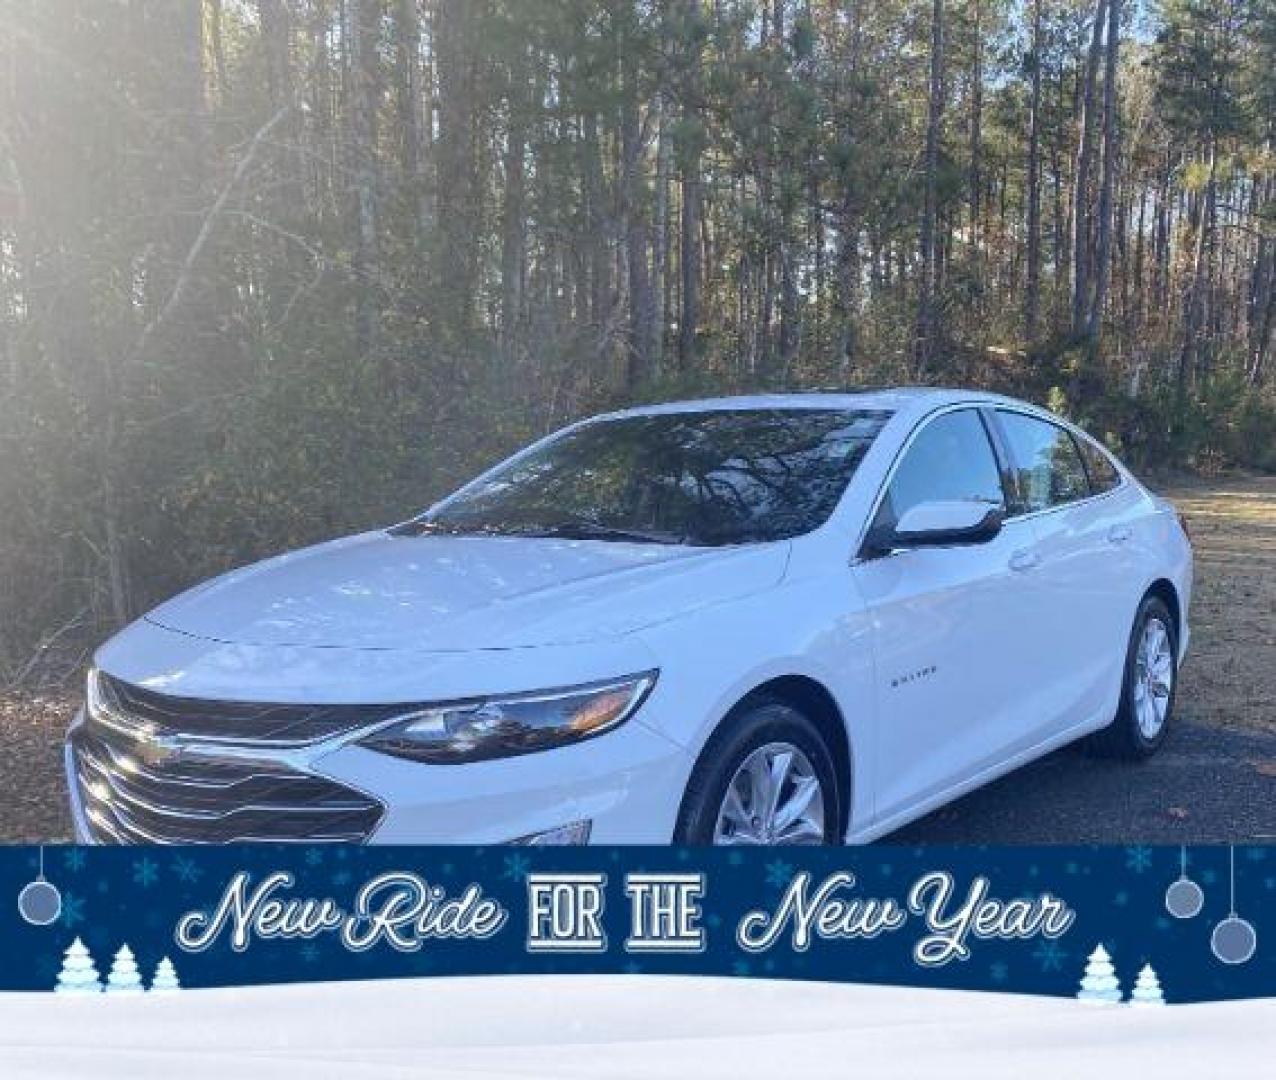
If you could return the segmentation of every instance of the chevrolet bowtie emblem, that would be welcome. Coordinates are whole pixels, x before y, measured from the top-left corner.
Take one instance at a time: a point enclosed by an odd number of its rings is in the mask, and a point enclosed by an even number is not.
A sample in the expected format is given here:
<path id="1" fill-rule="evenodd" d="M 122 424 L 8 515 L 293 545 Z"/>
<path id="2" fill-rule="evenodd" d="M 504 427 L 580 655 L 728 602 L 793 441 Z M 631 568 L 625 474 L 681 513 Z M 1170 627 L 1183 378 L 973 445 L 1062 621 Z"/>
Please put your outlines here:
<path id="1" fill-rule="evenodd" d="M 136 756 L 146 764 L 153 767 L 173 763 L 180 759 L 182 752 L 180 746 L 174 742 L 168 740 L 151 738 L 140 740 L 135 747 Z"/>

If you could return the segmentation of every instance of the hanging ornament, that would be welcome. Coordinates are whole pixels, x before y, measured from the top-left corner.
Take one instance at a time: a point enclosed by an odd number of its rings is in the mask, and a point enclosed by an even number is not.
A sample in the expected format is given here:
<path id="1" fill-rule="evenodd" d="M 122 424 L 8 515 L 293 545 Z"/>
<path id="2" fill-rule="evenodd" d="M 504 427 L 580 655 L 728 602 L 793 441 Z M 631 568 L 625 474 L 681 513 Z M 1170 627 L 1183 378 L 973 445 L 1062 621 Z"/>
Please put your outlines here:
<path id="1" fill-rule="evenodd" d="M 1211 938 L 1211 948 L 1216 958 L 1222 962 L 1231 965 L 1243 964 L 1252 958 L 1256 950 L 1256 931 L 1251 923 L 1237 915 L 1235 900 L 1235 869 L 1234 848 L 1229 847 L 1230 915 L 1215 926 Z"/>
<path id="2" fill-rule="evenodd" d="M 1202 888 L 1187 876 L 1187 851 L 1185 845 L 1181 850 L 1181 876 L 1166 889 L 1165 905 L 1169 913 L 1177 919 L 1190 919 L 1199 914 L 1203 907 L 1204 897 Z"/>
<path id="3" fill-rule="evenodd" d="M 57 920 L 61 913 L 61 895 L 58 889 L 44 877 L 44 850 L 42 846 L 39 850 L 39 872 L 37 878 L 23 887 L 18 896 L 18 907 L 21 917 L 31 925 L 46 926 Z"/>

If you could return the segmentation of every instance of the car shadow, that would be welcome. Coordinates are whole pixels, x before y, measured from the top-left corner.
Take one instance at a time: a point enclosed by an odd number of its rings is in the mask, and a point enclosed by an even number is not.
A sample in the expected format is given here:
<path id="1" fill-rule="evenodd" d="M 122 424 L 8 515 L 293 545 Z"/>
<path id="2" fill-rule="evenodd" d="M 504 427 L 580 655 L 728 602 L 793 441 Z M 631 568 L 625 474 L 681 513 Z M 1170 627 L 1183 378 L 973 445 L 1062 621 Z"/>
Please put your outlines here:
<path id="1" fill-rule="evenodd" d="M 1236 843 L 1276 840 L 1276 736 L 1236 731 L 1179 720 L 1160 752 L 1147 762 L 1131 763 L 1093 758 L 1078 746 L 1061 749 L 928 815 L 880 840 L 884 844 Z"/>

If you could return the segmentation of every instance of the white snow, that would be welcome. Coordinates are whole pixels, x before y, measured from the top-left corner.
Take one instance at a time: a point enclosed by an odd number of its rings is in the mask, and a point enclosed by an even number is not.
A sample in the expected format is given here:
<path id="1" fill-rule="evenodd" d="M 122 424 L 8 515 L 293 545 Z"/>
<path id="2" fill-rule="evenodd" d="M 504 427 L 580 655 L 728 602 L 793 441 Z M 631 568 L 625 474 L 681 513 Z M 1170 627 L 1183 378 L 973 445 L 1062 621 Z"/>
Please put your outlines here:
<path id="1" fill-rule="evenodd" d="M 1272 999 L 1153 1009 L 1118 1007 L 1096 1009 L 1072 999 L 818 983 L 641 976 L 547 976 L 409 980 L 214 990 L 138 996 L 0 995 L 0 1077 L 222 1078 L 227 1077 L 462 1077 L 473 1080 L 670 1077 L 684 1080 L 751 1076 L 998 1077 L 1154 1074 L 1163 1078 L 1258 1074 L 1276 1055 Z"/>

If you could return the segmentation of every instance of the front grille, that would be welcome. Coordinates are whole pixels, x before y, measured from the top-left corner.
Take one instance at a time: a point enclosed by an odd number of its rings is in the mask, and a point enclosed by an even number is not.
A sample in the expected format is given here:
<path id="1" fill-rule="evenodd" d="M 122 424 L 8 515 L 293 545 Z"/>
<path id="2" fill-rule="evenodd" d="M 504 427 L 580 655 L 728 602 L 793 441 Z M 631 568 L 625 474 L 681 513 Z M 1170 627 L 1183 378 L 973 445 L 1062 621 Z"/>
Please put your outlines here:
<path id="1" fill-rule="evenodd" d="M 212 741 L 235 742 L 243 741 L 274 747 L 299 747 L 330 738 L 402 713 L 405 706 L 295 705 L 204 700 L 175 697 L 140 688 L 98 672 L 99 687 L 107 705 L 160 734 L 169 733 Z"/>
<path id="2" fill-rule="evenodd" d="M 363 842 L 377 826 L 383 813 L 382 805 L 367 794 L 292 766 L 285 755 L 236 758 L 231 752 L 152 754 L 145 739 L 133 739 L 115 728 L 88 719 L 71 734 L 70 763 L 83 811 L 84 824 L 94 841 L 106 843 Z M 168 731 L 181 733 L 178 699 L 167 699 Z M 122 708 L 125 698 L 116 693 L 112 708 Z"/>

